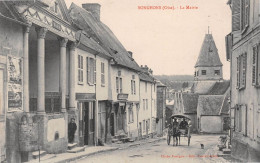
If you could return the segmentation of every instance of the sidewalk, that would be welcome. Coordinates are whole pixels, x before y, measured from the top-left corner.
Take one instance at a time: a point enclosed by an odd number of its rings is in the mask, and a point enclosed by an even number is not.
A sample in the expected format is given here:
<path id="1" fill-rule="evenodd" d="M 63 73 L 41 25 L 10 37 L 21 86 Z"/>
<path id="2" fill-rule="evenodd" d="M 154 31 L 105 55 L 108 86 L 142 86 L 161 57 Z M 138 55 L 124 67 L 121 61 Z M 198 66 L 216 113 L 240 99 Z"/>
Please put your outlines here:
<path id="1" fill-rule="evenodd" d="M 84 151 L 77 153 L 70 153 L 52 154 L 48 154 L 42 157 L 41 161 L 39 162 L 43 163 L 62 163 L 74 161 L 79 159 L 82 158 L 100 153 L 118 150 L 123 149 L 125 149 L 137 146 L 142 145 L 149 143 L 154 143 L 167 139 L 164 137 L 157 137 L 159 138 L 154 138 L 146 139 L 130 143 L 125 143 L 119 144 L 113 143 L 110 145 L 100 146 L 86 147 Z M 39 163 L 38 159 L 34 159 L 36 160 L 32 160 L 28 163 Z"/>

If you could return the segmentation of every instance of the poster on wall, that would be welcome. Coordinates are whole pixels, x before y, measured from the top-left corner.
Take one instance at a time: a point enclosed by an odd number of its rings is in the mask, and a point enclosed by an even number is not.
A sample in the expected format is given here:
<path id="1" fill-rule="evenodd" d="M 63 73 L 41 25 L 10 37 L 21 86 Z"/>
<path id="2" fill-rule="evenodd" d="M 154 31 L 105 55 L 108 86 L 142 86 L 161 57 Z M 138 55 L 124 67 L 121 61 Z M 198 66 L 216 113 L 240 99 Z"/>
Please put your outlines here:
<path id="1" fill-rule="evenodd" d="M 8 57 L 8 66 L 7 64 L 8 74 L 8 111 L 21 110 L 22 110 L 22 59 L 9 56 Z"/>

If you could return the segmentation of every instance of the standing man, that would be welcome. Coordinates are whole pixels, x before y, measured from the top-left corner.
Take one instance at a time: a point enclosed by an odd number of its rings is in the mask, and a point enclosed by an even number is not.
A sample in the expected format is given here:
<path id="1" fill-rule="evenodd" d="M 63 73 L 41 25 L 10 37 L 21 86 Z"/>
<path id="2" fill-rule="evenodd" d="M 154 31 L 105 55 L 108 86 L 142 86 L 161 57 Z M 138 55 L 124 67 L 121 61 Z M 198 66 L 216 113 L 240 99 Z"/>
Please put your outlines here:
<path id="1" fill-rule="evenodd" d="M 69 143 L 73 143 L 74 139 L 74 136 L 77 129 L 77 126 L 75 122 L 75 118 L 71 118 L 71 120 L 69 124 L 68 125 L 68 139 Z"/>

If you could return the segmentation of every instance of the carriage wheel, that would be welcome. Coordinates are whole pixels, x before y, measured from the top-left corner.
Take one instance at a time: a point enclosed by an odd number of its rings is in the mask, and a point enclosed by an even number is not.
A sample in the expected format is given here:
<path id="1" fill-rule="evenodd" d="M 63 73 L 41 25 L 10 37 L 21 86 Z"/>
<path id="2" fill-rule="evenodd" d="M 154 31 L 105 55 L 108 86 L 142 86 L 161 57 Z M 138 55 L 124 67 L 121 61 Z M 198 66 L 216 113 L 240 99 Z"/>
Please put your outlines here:
<path id="1" fill-rule="evenodd" d="M 170 145 L 171 137 L 170 135 L 167 135 L 167 144 Z"/>
<path id="2" fill-rule="evenodd" d="M 190 141 L 191 137 L 189 135 L 188 137 L 188 147 L 190 145 Z"/>

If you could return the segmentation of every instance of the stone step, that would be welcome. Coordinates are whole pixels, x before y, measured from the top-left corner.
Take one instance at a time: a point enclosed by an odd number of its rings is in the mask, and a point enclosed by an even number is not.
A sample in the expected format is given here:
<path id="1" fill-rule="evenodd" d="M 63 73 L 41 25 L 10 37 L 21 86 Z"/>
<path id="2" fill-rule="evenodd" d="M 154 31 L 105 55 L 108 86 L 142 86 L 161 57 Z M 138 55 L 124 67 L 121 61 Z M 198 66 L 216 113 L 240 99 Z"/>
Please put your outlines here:
<path id="1" fill-rule="evenodd" d="M 136 140 L 129 138 L 128 142 L 134 142 Z"/>
<path id="2" fill-rule="evenodd" d="M 112 143 L 118 142 L 120 140 L 116 139 L 112 139 L 112 141 L 111 139 Z"/>
<path id="3" fill-rule="evenodd" d="M 39 156 L 41 157 L 45 156 L 47 153 L 46 151 L 40 151 L 40 156 L 39 153 L 39 151 L 36 151 L 32 152 L 32 157 L 35 159 L 39 158 Z"/>
<path id="4" fill-rule="evenodd" d="M 42 157 L 40 157 L 40 162 L 41 161 L 45 161 L 56 157 L 56 155 L 54 154 L 48 154 Z M 37 159 L 31 160 L 30 163 L 38 163 L 39 162 L 38 158 L 39 159 L 38 157 Z"/>
<path id="5" fill-rule="evenodd" d="M 70 150 L 67 150 L 68 153 L 76 153 L 81 152 L 85 150 L 85 147 L 76 147 Z"/>
<path id="6" fill-rule="evenodd" d="M 77 145 L 77 143 L 72 143 L 74 144 L 69 143 L 68 146 L 68 150 L 70 150 L 76 147 Z"/>
<path id="7" fill-rule="evenodd" d="M 229 149 L 223 149 L 223 154 L 231 154 L 231 150 Z"/>

